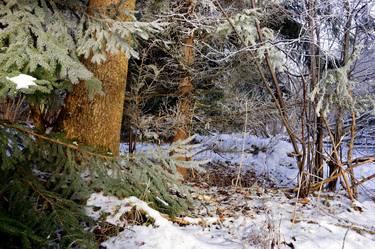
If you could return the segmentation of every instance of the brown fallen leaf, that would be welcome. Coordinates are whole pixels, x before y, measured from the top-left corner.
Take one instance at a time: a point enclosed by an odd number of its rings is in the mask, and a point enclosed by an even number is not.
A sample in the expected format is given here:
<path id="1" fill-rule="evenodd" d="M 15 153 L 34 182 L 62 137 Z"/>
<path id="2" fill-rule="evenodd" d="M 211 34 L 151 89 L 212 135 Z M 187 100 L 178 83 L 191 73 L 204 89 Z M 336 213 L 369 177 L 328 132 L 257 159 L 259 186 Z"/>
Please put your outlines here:
<path id="1" fill-rule="evenodd" d="M 304 205 L 308 204 L 310 201 L 308 198 L 302 198 L 304 199 L 300 199 L 298 202 Z"/>

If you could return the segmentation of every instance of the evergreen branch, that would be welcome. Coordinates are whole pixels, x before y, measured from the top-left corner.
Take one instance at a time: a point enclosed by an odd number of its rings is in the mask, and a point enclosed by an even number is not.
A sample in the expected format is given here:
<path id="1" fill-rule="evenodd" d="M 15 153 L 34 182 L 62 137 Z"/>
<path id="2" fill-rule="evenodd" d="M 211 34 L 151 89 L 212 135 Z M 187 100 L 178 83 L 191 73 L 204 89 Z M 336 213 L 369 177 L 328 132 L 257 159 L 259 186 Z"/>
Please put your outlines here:
<path id="1" fill-rule="evenodd" d="M 0 123 L 4 126 L 8 127 L 9 128 L 15 129 L 26 134 L 33 136 L 51 143 L 61 145 L 68 148 L 81 153 L 106 160 L 113 160 L 115 156 L 109 156 L 97 153 L 84 150 L 83 151 L 81 147 L 80 146 L 66 143 L 57 139 L 52 138 L 44 135 L 39 134 L 32 130 L 24 128 L 19 127 L 13 124 L 12 124 L 5 120 L 0 120 Z"/>

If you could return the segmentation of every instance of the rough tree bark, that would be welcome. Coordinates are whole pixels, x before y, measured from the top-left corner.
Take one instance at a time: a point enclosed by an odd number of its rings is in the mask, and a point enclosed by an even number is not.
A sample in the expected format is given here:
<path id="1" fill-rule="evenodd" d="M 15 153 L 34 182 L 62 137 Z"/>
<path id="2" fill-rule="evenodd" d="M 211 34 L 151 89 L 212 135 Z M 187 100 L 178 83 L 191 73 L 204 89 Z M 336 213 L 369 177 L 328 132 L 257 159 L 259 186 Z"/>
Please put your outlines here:
<path id="1" fill-rule="evenodd" d="M 179 100 L 178 104 L 179 108 L 179 111 L 181 115 L 181 120 L 180 118 L 181 123 L 177 124 L 176 131 L 172 141 L 182 140 L 188 138 L 188 131 L 187 126 L 191 119 L 193 106 L 191 96 L 193 89 L 192 79 L 190 73 L 186 73 L 183 77 L 180 82 L 179 89 Z M 184 64 L 187 66 L 193 65 L 195 57 L 194 54 L 194 35 L 192 34 L 184 40 L 182 48 Z"/>
<path id="2" fill-rule="evenodd" d="M 82 61 L 86 66 L 102 83 L 103 90 L 105 95 L 103 96 L 96 95 L 92 101 L 88 100 L 86 84 L 83 82 L 75 86 L 72 92 L 67 99 L 64 118 L 62 122 L 63 128 L 66 133 L 67 138 L 76 139 L 81 142 L 99 148 L 107 149 L 117 156 L 119 152 L 120 134 L 127 75 L 128 63 L 128 59 L 124 53 L 113 55 L 108 53 L 106 62 L 99 65 L 91 63 L 90 59 Z M 119 4 L 122 0 L 90 0 L 88 9 L 89 13 L 94 11 L 103 11 L 112 4 Z M 119 17 L 125 21 L 129 19 L 125 14 L 125 10 L 134 10 L 136 0 L 128 0 L 119 6 L 123 14 Z"/>
<path id="3" fill-rule="evenodd" d="M 187 70 L 182 76 L 179 86 L 179 99 L 178 103 L 180 118 L 178 119 L 179 123 L 177 123 L 176 130 L 173 139 L 174 142 L 188 138 L 189 134 L 188 132 L 188 128 L 190 124 L 193 113 L 193 109 L 194 105 L 192 98 L 193 87 L 192 78 L 189 72 Z M 184 39 L 181 49 L 183 57 L 183 62 L 184 66 L 189 67 L 193 65 L 195 60 L 194 45 L 194 35 L 193 33 Z M 192 14 L 194 10 L 195 4 L 193 0 L 186 0 L 185 5 L 187 10 L 188 16 Z M 186 179 L 190 174 L 190 170 L 186 168 L 177 166 L 177 171 Z M 189 158 L 178 158 L 181 160 L 189 160 Z"/>
<path id="4" fill-rule="evenodd" d="M 316 0 L 308 0 L 307 4 L 308 16 L 308 32 L 309 36 L 310 62 L 310 72 L 311 88 L 313 88 L 318 84 L 320 75 L 319 62 L 319 51 L 317 47 L 317 28 L 315 20 L 316 16 Z M 316 128 L 315 145 L 315 149 L 314 166 L 312 170 L 312 173 L 316 182 L 320 181 L 323 177 L 323 145 L 324 131 L 322 114 L 316 117 Z"/>

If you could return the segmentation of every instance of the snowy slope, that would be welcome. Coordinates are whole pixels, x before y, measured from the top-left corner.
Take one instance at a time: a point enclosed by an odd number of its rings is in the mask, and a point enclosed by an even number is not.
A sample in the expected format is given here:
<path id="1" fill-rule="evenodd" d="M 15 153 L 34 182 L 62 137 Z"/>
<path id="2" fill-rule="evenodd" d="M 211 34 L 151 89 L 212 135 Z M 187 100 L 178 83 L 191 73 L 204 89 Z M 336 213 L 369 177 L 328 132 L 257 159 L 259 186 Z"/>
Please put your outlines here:
<path id="1" fill-rule="evenodd" d="M 281 187 L 289 186 L 287 187 L 296 186 L 298 171 L 295 160 L 287 155 L 293 151 L 292 145 L 281 137 L 267 138 L 262 138 L 247 134 L 236 134 L 219 134 L 207 136 L 196 136 L 195 141 L 201 145 L 195 149 L 197 152 L 193 159 L 198 160 L 206 160 L 223 165 L 232 165 L 239 166 L 242 171 L 250 170 L 255 172 L 257 176 L 265 176 Z M 361 166 L 355 169 L 355 174 L 358 180 L 365 178 L 375 173 L 375 163 L 367 165 Z M 160 147 L 154 144 L 143 143 L 145 144 L 137 144 L 137 152 L 154 151 L 157 147 L 160 151 L 164 151 L 167 156 L 169 152 L 169 144 L 165 144 Z M 375 197 L 375 179 L 367 182 L 360 187 L 362 198 Z M 374 150 L 359 147 L 354 149 L 353 158 L 366 156 L 375 154 Z M 127 145 L 122 143 L 120 148 L 123 154 L 127 153 Z M 324 170 L 326 175 L 328 174 L 328 169 L 326 166 Z M 344 148 L 343 154 L 345 159 L 346 151 Z M 325 151 L 329 152 L 331 150 L 327 147 Z"/>
<path id="2" fill-rule="evenodd" d="M 131 202 L 147 210 L 157 221 L 154 226 L 131 225 L 117 236 L 111 238 L 102 244 L 108 249 L 163 249 L 258 248 L 333 249 L 340 249 L 375 248 L 375 206 L 373 198 L 375 194 L 375 181 L 370 181 L 359 188 L 360 194 L 359 201 L 353 203 L 345 197 L 345 192 L 331 193 L 316 193 L 302 200 L 276 189 L 266 188 L 255 183 L 249 188 L 236 188 L 232 186 L 216 187 L 200 181 L 195 183 L 197 192 L 192 194 L 196 201 L 191 214 L 183 219 L 191 224 L 183 227 L 175 224 L 148 207 L 142 202 L 133 198 L 115 201 L 113 205 L 104 199 L 113 197 L 100 197 L 90 205 L 97 205 L 98 199 L 108 209 L 124 211 L 123 205 L 129 208 Z M 209 136 L 196 136 L 195 142 L 201 145 L 195 148 L 197 155 L 192 159 L 199 160 L 211 160 L 211 167 L 216 165 L 236 167 L 243 172 L 249 171 L 254 172 L 257 178 L 267 177 L 280 186 L 295 186 L 298 172 L 294 158 L 287 156 L 292 150 L 292 146 L 281 137 L 269 138 L 261 138 L 245 134 L 218 134 Z M 356 168 L 355 173 L 358 180 L 375 173 L 375 163 Z M 359 148 L 354 151 L 353 158 L 374 154 L 373 151 L 365 150 Z M 139 144 L 136 151 L 155 150 L 155 145 L 149 144 Z M 168 151 L 169 144 L 165 144 L 159 149 Z M 112 217 L 121 217 L 121 213 L 116 215 Z M 126 149 L 126 145 L 122 145 L 122 150 Z"/>
<path id="3" fill-rule="evenodd" d="M 98 219 L 97 213 L 103 211 L 112 213 L 108 216 L 107 221 L 113 224 L 121 225 L 123 214 L 131 209 L 133 205 L 145 211 L 155 219 L 155 224 L 146 226 L 135 225 L 129 226 L 117 236 L 110 238 L 101 245 L 108 249 L 215 249 L 226 248 L 230 249 L 251 248 L 271 248 L 272 244 L 277 248 L 316 249 L 338 249 L 375 248 L 375 206 L 373 202 L 358 203 L 354 206 L 350 204 L 349 200 L 340 195 L 322 195 L 318 198 L 314 197 L 296 204 L 296 198 L 288 198 L 281 192 L 268 193 L 264 192 L 260 194 L 261 189 L 252 189 L 239 191 L 235 189 L 222 189 L 221 194 L 214 188 L 206 191 L 213 198 L 205 203 L 206 208 L 225 209 L 224 216 L 217 223 L 203 222 L 199 225 L 190 225 L 181 227 L 171 222 L 141 201 L 134 197 L 121 200 L 111 197 L 106 197 L 101 194 L 93 194 L 88 202 L 88 213 Z M 209 219 L 209 217 L 201 217 L 202 220 Z M 91 211 L 95 207 L 96 212 Z"/>

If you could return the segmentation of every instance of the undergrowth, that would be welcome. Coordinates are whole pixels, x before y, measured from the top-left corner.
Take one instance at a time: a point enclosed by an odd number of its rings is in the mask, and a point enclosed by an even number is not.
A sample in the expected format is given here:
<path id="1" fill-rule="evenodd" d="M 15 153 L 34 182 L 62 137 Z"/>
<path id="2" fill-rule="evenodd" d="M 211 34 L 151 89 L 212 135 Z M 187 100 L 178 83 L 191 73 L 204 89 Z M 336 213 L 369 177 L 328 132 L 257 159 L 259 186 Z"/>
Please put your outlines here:
<path id="1" fill-rule="evenodd" d="M 136 196 L 148 202 L 153 208 L 173 216 L 187 209 L 188 199 L 182 193 L 177 183 L 177 179 L 172 169 L 165 166 L 167 159 L 153 158 L 146 156 L 135 156 L 131 158 L 121 158 L 99 157 L 92 153 L 86 153 L 85 149 L 78 150 L 71 146 L 66 146 L 67 142 L 56 143 L 54 139 L 49 140 L 27 133 L 23 127 L 0 123 L 0 248 L 99 248 L 92 233 L 94 222 L 84 214 L 83 208 L 90 193 L 99 191 L 119 197 Z"/>

